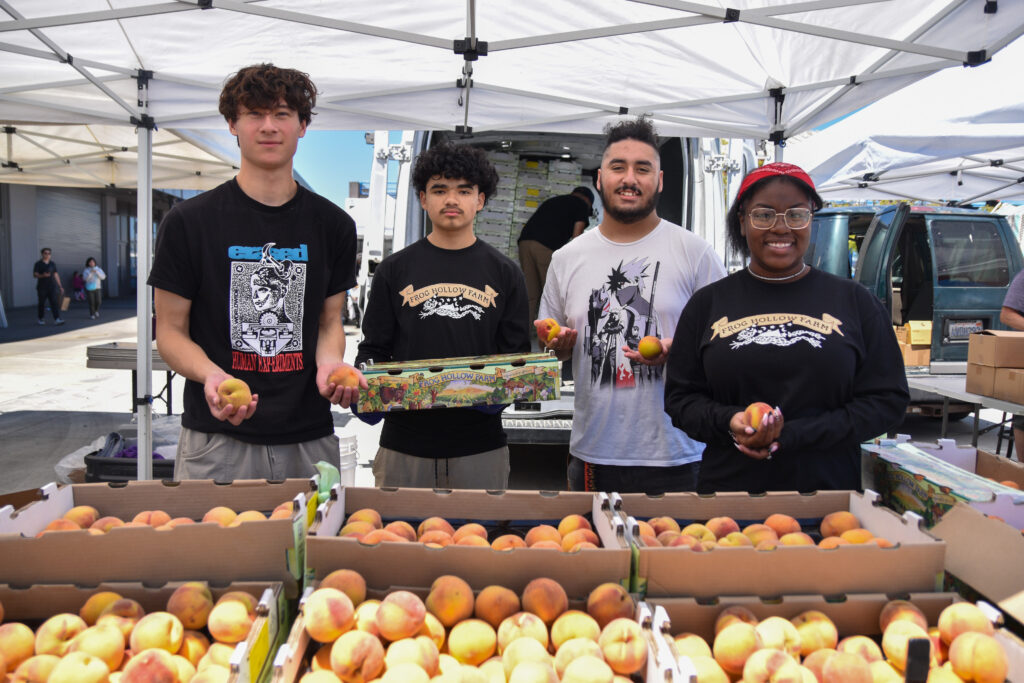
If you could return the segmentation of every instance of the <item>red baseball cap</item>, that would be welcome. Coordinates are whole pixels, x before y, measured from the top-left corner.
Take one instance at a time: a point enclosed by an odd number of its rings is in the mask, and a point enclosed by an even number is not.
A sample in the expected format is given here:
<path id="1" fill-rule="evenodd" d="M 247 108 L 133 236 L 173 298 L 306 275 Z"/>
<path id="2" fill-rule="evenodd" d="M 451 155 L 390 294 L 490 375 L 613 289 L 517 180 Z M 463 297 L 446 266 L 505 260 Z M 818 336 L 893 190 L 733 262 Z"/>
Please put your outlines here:
<path id="1" fill-rule="evenodd" d="M 807 188 L 819 207 L 823 203 L 810 176 L 799 166 L 783 162 L 773 162 L 762 166 L 752 171 L 745 176 L 740 186 L 736 200 L 737 204 L 754 183 L 771 176 L 788 176 L 803 183 Z"/>

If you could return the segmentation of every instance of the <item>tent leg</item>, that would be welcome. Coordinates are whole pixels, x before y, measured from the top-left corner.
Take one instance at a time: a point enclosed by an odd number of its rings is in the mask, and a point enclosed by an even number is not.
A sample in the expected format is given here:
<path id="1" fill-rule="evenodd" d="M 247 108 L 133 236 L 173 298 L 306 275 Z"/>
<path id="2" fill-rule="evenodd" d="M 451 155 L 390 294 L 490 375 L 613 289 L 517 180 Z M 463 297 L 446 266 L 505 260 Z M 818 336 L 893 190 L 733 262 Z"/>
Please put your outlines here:
<path id="1" fill-rule="evenodd" d="M 135 389 L 138 438 L 137 447 L 138 480 L 152 479 L 152 295 L 147 282 L 150 270 L 152 230 L 152 120 L 146 113 L 148 106 L 148 81 L 140 76 L 139 82 L 140 124 L 138 128 L 137 240 L 136 258 L 137 262 L 137 365 L 138 371 Z"/>

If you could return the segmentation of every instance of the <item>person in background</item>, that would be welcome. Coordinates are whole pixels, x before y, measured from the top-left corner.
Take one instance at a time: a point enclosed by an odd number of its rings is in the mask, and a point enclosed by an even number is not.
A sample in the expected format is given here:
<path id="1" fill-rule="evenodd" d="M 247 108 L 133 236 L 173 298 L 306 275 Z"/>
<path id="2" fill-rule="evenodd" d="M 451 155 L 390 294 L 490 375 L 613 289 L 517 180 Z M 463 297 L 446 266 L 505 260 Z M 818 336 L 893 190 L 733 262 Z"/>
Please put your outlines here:
<path id="1" fill-rule="evenodd" d="M 468 145 L 442 145 L 418 155 L 411 177 L 422 207 L 429 216 L 433 228 L 426 237 L 383 259 L 375 270 L 362 324 L 362 337 L 355 364 L 529 352 L 530 344 L 527 297 L 523 274 L 513 261 L 474 236 L 474 219 L 497 187 L 498 175 L 482 150 Z M 373 468 L 376 486 L 507 489 L 510 469 L 508 445 L 499 414 L 505 405 L 386 412 Z"/>
<path id="2" fill-rule="evenodd" d="M 293 177 L 293 156 L 312 118 L 317 90 L 307 75 L 299 71 L 263 64 L 245 67 L 229 78 L 220 95 L 219 109 L 240 147 L 241 163 L 236 178 L 173 207 L 160 225 L 150 282 L 154 289 L 157 346 L 167 365 L 187 378 L 174 479 L 276 479 L 313 476 L 321 460 L 337 467 L 341 456 L 331 413 L 332 402 L 347 408 L 357 397 L 359 388 L 338 386 L 327 377 L 345 367 L 366 387 L 365 379 L 343 361 L 345 341 L 341 318 L 346 291 L 355 284 L 356 229 L 351 217 L 328 200 L 300 186 Z M 249 403 L 236 408 L 217 395 L 220 383 L 233 377 L 246 381 L 253 393 Z"/>
<path id="3" fill-rule="evenodd" d="M 1020 271 L 1014 278 L 1009 287 L 1000 312 L 1000 321 L 1012 329 L 1024 331 L 1024 271 Z M 1015 415 L 1013 419 L 1013 428 L 1015 448 L 1018 461 L 1024 462 L 1024 415 Z"/>
<path id="4" fill-rule="evenodd" d="M 540 296 L 543 291 L 552 254 L 572 239 L 582 234 L 587 225 L 592 210 L 594 195 L 588 187 L 578 186 L 568 195 L 554 196 L 544 201 L 527 221 L 518 239 L 520 265 L 524 273 L 529 300 L 531 321 L 537 318 Z"/>
<path id="5" fill-rule="evenodd" d="M 85 282 L 80 272 L 77 270 L 73 272 L 71 280 L 73 292 L 73 299 L 76 301 L 85 301 Z"/>
<path id="6" fill-rule="evenodd" d="M 39 325 L 45 325 L 44 317 L 46 304 L 49 303 L 50 309 L 53 316 L 55 325 L 63 325 L 64 321 L 60 314 L 60 306 L 64 291 L 58 271 L 57 265 L 51 260 L 53 251 L 49 248 L 41 248 L 41 258 L 33 265 L 33 276 L 36 280 L 37 300 L 37 316 Z"/>
<path id="7" fill-rule="evenodd" d="M 90 319 L 98 319 L 99 313 L 102 297 L 101 283 L 106 277 L 105 273 L 97 264 L 95 258 L 89 257 L 86 261 L 83 274 L 85 293 L 88 300 L 90 312 Z"/>
<path id="8" fill-rule="evenodd" d="M 728 238 L 733 247 L 749 257 L 748 267 L 698 291 L 685 306 L 676 328 L 667 367 L 665 410 L 676 426 L 706 443 L 697 492 L 856 489 L 861 487 L 861 443 L 898 425 L 910 400 L 901 353 L 884 306 L 862 284 L 812 268 L 804 262 L 812 213 L 823 205 L 810 177 L 800 167 L 780 162 L 759 167 L 745 177 L 727 216 Z M 754 402 L 764 402 L 771 408 L 755 428 L 744 410 Z"/>
<path id="9" fill-rule="evenodd" d="M 694 489 L 703 445 L 672 426 L 663 409 L 664 366 L 672 344 L 671 333 L 687 300 L 699 288 L 724 276 L 722 261 L 709 244 L 689 230 L 660 218 L 655 210 L 663 185 L 657 134 L 649 119 L 623 120 L 607 129 L 605 148 L 596 183 L 604 208 L 603 223 L 554 252 L 538 315 L 556 320 L 562 328 L 556 337 L 544 343 L 562 360 L 571 360 L 575 384 L 574 411 L 567 470 L 568 485 L 571 490 L 661 493 Z M 647 360 L 637 352 L 638 341 L 648 335 L 661 340 L 661 353 Z M 544 321 L 535 320 L 539 336 L 547 329 Z"/>

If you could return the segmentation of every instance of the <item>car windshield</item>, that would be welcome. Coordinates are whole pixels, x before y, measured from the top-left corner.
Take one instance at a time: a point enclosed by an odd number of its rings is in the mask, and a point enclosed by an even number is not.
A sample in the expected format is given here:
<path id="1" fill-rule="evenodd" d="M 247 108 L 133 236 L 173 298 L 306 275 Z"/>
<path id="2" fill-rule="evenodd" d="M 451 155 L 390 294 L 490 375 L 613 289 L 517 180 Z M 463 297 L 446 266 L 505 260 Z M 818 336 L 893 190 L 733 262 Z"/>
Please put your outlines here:
<path id="1" fill-rule="evenodd" d="M 936 264 L 937 282 L 939 286 L 966 286 L 970 287 L 987 286 L 1007 286 L 1009 282 L 1008 260 L 1003 243 L 994 222 L 985 220 L 955 219 L 931 220 L 932 242 Z"/>

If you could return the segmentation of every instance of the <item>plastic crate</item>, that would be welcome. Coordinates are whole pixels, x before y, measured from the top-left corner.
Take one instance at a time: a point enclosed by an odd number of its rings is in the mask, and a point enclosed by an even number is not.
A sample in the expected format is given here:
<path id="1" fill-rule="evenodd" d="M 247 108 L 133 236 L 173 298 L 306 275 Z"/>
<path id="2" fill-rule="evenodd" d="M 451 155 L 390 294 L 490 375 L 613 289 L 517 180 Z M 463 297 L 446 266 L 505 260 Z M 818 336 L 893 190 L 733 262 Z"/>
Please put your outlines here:
<path id="1" fill-rule="evenodd" d="M 97 455 L 100 451 L 84 455 L 86 468 L 85 481 L 89 483 L 100 482 L 118 482 L 133 481 L 138 478 L 138 464 L 136 458 L 110 457 L 105 457 Z M 175 461 L 171 459 L 154 459 L 152 469 L 152 479 L 173 479 Z"/>

